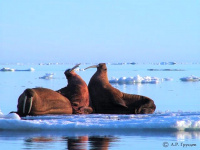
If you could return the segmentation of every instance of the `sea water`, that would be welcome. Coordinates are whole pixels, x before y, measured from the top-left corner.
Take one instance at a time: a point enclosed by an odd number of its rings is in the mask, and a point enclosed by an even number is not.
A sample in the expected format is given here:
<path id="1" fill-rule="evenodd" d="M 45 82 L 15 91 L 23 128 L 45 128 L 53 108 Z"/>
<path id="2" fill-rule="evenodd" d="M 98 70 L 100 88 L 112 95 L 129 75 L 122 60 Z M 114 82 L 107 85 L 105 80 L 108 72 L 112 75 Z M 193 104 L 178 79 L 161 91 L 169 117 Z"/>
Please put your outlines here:
<path id="1" fill-rule="evenodd" d="M 137 94 L 147 96 L 153 99 L 157 107 L 154 114 L 134 115 L 104 115 L 100 114 L 80 115 L 54 115 L 38 116 L 34 117 L 30 116 L 20 118 L 17 114 L 9 114 L 10 111 L 16 111 L 18 97 L 26 88 L 43 87 L 57 90 L 67 85 L 67 81 L 64 75 L 65 70 L 74 66 L 76 64 L 46 64 L 42 65 L 34 64 L 5 64 L 0 66 L 0 68 L 7 67 L 17 69 L 22 71 L 7 72 L 0 71 L 0 126 L 0 148 L 3 149 L 89 149 L 145 149 L 149 148 L 154 149 L 200 149 L 200 114 L 199 105 L 200 81 L 191 82 L 182 82 L 180 78 L 193 75 L 194 76 L 200 77 L 200 64 L 179 64 L 171 65 L 143 64 L 129 65 L 131 64 L 119 65 L 107 64 L 108 70 L 108 78 L 134 77 L 138 75 L 142 77 L 147 76 L 160 78 L 158 83 L 115 83 L 111 85 L 126 93 Z M 81 70 L 93 64 L 82 64 L 77 72 L 88 84 L 92 75 L 95 73 L 96 69 L 90 69 L 83 71 Z M 41 79 L 46 73 L 53 74 L 53 77 L 49 79 Z M 36 71 L 23 71 L 32 67 Z M 165 78 L 172 79 L 168 81 L 163 80 Z"/>

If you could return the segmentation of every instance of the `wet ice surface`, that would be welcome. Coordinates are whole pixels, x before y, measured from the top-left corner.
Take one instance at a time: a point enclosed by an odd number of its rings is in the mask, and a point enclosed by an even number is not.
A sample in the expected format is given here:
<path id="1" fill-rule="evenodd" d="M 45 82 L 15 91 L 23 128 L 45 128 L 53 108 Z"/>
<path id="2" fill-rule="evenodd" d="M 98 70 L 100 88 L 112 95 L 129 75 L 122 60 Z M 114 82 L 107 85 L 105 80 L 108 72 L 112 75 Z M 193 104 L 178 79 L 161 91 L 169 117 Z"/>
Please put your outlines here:
<path id="1" fill-rule="evenodd" d="M 9 130 L 22 131 L 34 131 L 38 130 L 47 131 L 75 131 L 73 132 L 80 131 L 93 131 L 97 132 L 106 131 L 115 131 L 119 130 L 124 132 L 127 131 L 127 132 L 137 130 L 141 130 L 150 131 L 154 130 L 163 131 L 200 131 L 200 112 L 155 112 L 154 114 L 124 115 L 113 115 L 101 114 L 79 115 L 57 115 L 35 116 L 29 116 L 20 118 L 17 114 L 13 114 L 3 115 L 0 116 L 0 130 L 4 130 L 9 131 Z"/>

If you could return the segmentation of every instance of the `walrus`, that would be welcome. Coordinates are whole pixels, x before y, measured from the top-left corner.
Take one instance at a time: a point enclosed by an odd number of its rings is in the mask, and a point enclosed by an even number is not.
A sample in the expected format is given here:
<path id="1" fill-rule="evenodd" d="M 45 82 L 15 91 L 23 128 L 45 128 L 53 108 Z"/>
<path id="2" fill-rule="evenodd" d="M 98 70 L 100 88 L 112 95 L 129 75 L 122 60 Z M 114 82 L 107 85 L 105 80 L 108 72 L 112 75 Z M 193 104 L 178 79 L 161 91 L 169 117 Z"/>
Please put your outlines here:
<path id="1" fill-rule="evenodd" d="M 107 68 L 105 63 L 100 63 L 100 64 L 92 66 L 85 68 L 86 69 L 93 68 L 97 68 L 96 72 L 91 78 L 88 85 L 91 102 L 93 107 L 93 111 L 96 113 L 109 114 L 151 114 L 155 111 L 156 107 L 153 100 L 145 96 L 124 93 L 113 87 L 112 86 L 109 82 L 107 74 Z"/>
<path id="2" fill-rule="evenodd" d="M 89 91 L 87 85 L 83 79 L 77 74 L 75 73 L 74 69 L 78 67 L 81 64 L 78 64 L 73 67 L 74 68 L 68 69 L 64 72 L 64 73 L 67 79 L 68 83 L 69 84 L 65 87 L 58 90 L 56 91 L 66 97 L 70 100 L 73 110 L 73 114 L 89 114 L 93 112 L 92 108 L 88 106 L 90 105 L 89 100 L 90 102 L 89 95 Z"/>
<path id="3" fill-rule="evenodd" d="M 70 102 L 67 98 L 53 90 L 45 88 L 28 88 L 19 96 L 18 100 L 17 111 L 16 113 L 21 117 L 28 116 L 26 115 L 35 116 L 39 115 L 56 114 L 72 114 L 72 107 Z"/>

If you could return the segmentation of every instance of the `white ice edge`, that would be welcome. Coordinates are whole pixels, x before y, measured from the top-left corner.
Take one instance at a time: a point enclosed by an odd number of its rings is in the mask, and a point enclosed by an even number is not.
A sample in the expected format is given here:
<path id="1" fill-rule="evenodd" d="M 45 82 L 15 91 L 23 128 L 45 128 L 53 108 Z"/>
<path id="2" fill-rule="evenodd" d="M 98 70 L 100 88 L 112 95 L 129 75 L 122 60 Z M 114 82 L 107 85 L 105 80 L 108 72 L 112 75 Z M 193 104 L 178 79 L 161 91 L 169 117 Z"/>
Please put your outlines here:
<path id="1" fill-rule="evenodd" d="M 113 130 L 122 130 L 126 131 L 139 130 L 146 130 L 150 131 L 154 130 L 163 131 L 200 131 L 200 119 L 199 117 L 200 113 L 195 112 L 193 113 L 160 113 L 144 115 L 100 115 L 96 114 L 86 115 L 74 115 L 52 116 L 41 116 L 33 117 L 29 116 L 21 119 L 17 114 L 11 114 L 0 116 L 0 130 L 13 131 L 13 130 L 18 131 L 37 131 L 35 130 L 44 131 L 90 131 Z"/>

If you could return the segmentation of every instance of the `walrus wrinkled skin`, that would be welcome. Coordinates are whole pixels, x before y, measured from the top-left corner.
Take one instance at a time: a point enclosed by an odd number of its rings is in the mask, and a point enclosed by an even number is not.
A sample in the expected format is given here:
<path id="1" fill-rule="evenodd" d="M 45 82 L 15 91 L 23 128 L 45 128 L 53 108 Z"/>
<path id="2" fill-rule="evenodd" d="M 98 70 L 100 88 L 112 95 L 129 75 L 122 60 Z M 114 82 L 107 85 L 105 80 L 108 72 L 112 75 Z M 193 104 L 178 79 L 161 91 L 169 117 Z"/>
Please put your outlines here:
<path id="1" fill-rule="evenodd" d="M 23 117 L 28 115 L 33 116 L 41 115 L 54 114 L 72 114 L 72 107 L 70 102 L 67 98 L 53 90 L 45 88 L 34 88 L 30 89 L 27 89 L 20 95 L 18 99 L 17 112 L 16 112 L 19 116 Z"/>
<path id="2" fill-rule="evenodd" d="M 93 106 L 93 110 L 95 113 L 110 114 L 151 114 L 155 111 L 156 107 L 153 100 L 145 96 L 130 94 L 124 93 L 113 87 L 112 86 L 109 82 L 107 74 L 107 68 L 105 63 L 100 63 L 100 64 L 92 66 L 86 68 L 84 69 L 93 68 L 97 68 L 97 70 L 95 74 L 91 78 L 88 86 L 92 105 Z"/>
<path id="3" fill-rule="evenodd" d="M 92 108 L 90 107 L 89 106 L 89 93 L 87 85 L 83 79 L 77 74 L 75 73 L 74 69 L 78 67 L 81 64 L 78 64 L 72 68 L 65 71 L 64 73 L 68 81 L 68 85 L 66 87 L 62 88 L 57 91 L 58 92 L 69 99 L 71 103 L 73 110 L 73 114 L 89 114 L 93 112 Z"/>

